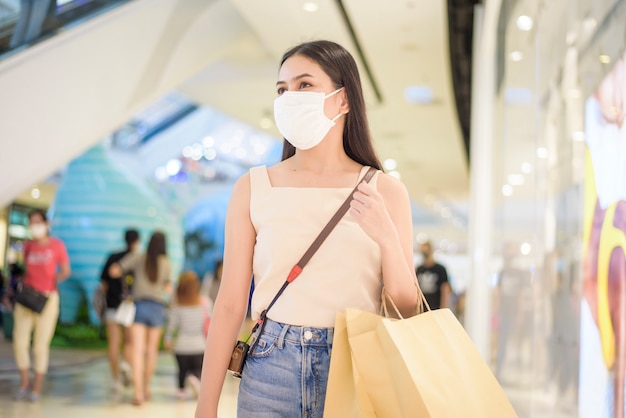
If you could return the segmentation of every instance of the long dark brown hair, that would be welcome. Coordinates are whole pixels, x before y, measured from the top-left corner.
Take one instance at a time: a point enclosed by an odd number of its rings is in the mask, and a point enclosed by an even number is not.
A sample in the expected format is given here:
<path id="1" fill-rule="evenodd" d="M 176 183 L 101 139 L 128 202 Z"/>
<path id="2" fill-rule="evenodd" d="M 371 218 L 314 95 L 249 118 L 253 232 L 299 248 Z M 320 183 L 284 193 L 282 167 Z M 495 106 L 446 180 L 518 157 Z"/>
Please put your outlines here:
<path id="1" fill-rule="evenodd" d="M 153 283 L 157 282 L 158 276 L 158 260 L 160 255 L 166 255 L 166 242 L 165 235 L 161 232 L 155 232 L 151 237 L 146 251 L 145 270 L 148 277 L 149 281 Z"/>
<path id="2" fill-rule="evenodd" d="M 284 54 L 280 63 L 281 68 L 287 59 L 295 55 L 301 55 L 317 63 L 330 78 L 336 90 L 344 86 L 349 104 L 350 110 L 346 117 L 343 135 L 343 144 L 346 154 L 353 160 L 363 165 L 374 167 L 382 171 L 382 166 L 374 149 L 368 123 L 360 78 L 356 63 L 350 53 L 344 48 L 338 44 L 330 41 L 320 40 L 303 43 L 292 48 Z M 282 161 L 295 154 L 295 147 L 284 139 Z"/>

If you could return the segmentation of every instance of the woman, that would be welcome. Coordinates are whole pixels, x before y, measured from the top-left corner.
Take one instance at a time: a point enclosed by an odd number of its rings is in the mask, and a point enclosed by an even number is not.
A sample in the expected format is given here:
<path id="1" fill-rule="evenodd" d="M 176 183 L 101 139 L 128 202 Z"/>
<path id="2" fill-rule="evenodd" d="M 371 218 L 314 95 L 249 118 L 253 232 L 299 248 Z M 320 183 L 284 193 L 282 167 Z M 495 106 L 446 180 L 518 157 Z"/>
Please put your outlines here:
<path id="1" fill-rule="evenodd" d="M 207 301 L 203 301 L 200 293 L 201 285 L 197 275 L 191 271 L 185 271 L 180 276 L 176 291 L 176 304 L 171 308 L 167 330 L 164 340 L 165 348 L 174 352 L 179 369 L 178 378 L 178 391 L 177 396 L 180 400 L 185 398 L 185 385 L 190 386 L 196 397 L 199 391 L 200 379 L 206 337 L 205 332 L 205 324 L 209 316 Z"/>
<path id="2" fill-rule="evenodd" d="M 13 345 L 15 358 L 20 374 L 20 385 L 14 397 L 19 400 L 24 399 L 28 396 L 30 401 L 37 401 L 40 397 L 44 378 L 48 368 L 50 343 L 53 337 L 59 314 L 59 297 L 56 285 L 70 276 L 70 263 L 66 248 L 62 240 L 49 236 L 49 226 L 45 212 L 41 210 L 33 210 L 29 215 L 29 229 L 33 239 L 24 243 L 24 252 L 25 274 L 22 285 L 48 297 L 42 311 L 38 313 L 17 302 L 14 311 L 14 326 Z M 29 351 L 32 333 L 33 337 L 33 350 L 35 377 L 31 392 L 27 393 L 30 386 L 30 356 Z"/>
<path id="3" fill-rule="evenodd" d="M 101 274 L 101 284 L 106 296 L 106 311 L 104 319 L 106 326 L 106 330 L 108 345 L 107 350 L 109 362 L 113 380 L 112 389 L 116 394 L 120 391 L 122 385 L 127 386 L 131 383 L 129 365 L 132 361 L 130 330 L 122 326 L 115 321 L 115 314 L 133 280 L 133 272 L 127 272 L 121 278 L 112 278 L 109 274 L 109 269 L 112 264 L 117 262 L 130 253 L 135 253 L 140 243 L 138 230 L 128 229 L 124 235 L 126 246 L 124 251 L 111 254 L 107 259 Z M 120 348 L 123 343 L 123 361 L 120 362 Z"/>
<path id="4" fill-rule="evenodd" d="M 132 293 L 136 308 L 135 318 L 130 330 L 132 357 L 132 373 L 134 392 L 133 404 L 139 406 L 146 400 L 150 398 L 150 382 L 156 368 L 159 344 L 166 319 L 166 296 L 171 290 L 171 267 L 170 262 L 166 255 L 166 240 L 164 234 L 160 232 L 155 232 L 150 240 L 145 254 L 130 253 L 123 258 L 119 262 L 112 265 L 109 272 L 112 277 L 120 278 L 124 271 L 135 271 L 135 280 L 133 284 Z"/>
<path id="5" fill-rule="evenodd" d="M 235 183 L 226 219 L 223 279 L 214 309 L 208 337 L 201 383 L 201 392 L 196 412 L 196 418 L 215 418 L 226 371 L 241 322 L 245 316 L 252 274 L 256 284 L 252 302 L 252 316 L 256 319 L 267 306 L 291 269 L 370 166 L 380 170 L 380 164 L 372 146 L 358 71 L 353 58 L 342 46 L 326 41 L 315 41 L 296 46 L 283 55 L 278 76 L 275 115 L 277 126 L 285 139 L 282 162 L 268 169 L 261 167 L 254 168 Z M 361 183 L 353 196 L 350 209 L 296 280 L 269 311 L 264 333 L 258 336 L 258 343 L 246 360 L 238 398 L 238 417 L 291 417 L 298 416 L 321 417 L 323 413 L 335 314 L 349 307 L 375 312 L 379 309 L 382 286 L 403 313 L 415 312 L 417 302 L 416 279 L 413 267 L 413 239 L 409 199 L 406 189 L 398 180 L 379 171 L 369 183 Z"/>

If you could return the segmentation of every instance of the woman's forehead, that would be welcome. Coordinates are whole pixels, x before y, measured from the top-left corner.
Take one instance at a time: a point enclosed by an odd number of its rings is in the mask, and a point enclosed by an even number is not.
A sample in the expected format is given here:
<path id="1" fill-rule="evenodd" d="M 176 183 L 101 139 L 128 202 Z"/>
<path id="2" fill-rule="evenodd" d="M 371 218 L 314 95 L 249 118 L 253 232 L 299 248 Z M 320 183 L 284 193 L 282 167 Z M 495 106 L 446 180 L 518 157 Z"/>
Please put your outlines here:
<path id="1" fill-rule="evenodd" d="M 278 76 L 278 80 L 281 81 L 288 82 L 295 78 L 304 74 L 308 74 L 316 78 L 329 78 L 319 65 L 314 61 L 302 55 L 294 55 L 286 60 L 281 67 Z"/>

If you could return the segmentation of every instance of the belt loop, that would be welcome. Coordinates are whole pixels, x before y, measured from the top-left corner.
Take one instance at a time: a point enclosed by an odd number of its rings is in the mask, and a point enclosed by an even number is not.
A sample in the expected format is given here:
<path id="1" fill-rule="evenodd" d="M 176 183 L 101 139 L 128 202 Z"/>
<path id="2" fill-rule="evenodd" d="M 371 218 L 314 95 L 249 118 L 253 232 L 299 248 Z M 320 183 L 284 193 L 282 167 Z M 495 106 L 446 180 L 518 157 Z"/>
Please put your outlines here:
<path id="1" fill-rule="evenodd" d="M 334 328 L 329 328 L 327 331 L 327 345 L 330 350 L 332 347 L 333 342 L 334 338 Z"/>
<path id="2" fill-rule="evenodd" d="M 283 349 L 284 347 L 284 342 L 285 336 L 290 326 L 291 325 L 285 324 L 283 324 L 283 328 L 280 333 L 279 336 L 277 343 L 277 347 L 280 349 Z"/>

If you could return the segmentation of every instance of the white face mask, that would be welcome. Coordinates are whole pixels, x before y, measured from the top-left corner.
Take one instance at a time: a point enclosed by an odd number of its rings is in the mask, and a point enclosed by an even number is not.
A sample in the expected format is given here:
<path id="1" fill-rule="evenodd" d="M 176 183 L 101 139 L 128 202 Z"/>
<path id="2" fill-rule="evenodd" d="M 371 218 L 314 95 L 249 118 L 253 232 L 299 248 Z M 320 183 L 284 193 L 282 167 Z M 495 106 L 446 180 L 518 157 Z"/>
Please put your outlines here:
<path id="1" fill-rule="evenodd" d="M 30 232 L 33 238 L 36 239 L 44 238 L 47 234 L 48 230 L 47 226 L 45 224 L 41 224 L 37 223 L 39 224 L 34 224 L 30 226 Z"/>
<path id="2" fill-rule="evenodd" d="M 274 114 L 276 125 L 283 137 L 295 147 L 302 150 L 307 150 L 319 144 L 334 125 L 336 120 L 343 115 L 340 113 L 331 120 L 324 115 L 324 107 L 325 99 L 335 94 L 343 89 L 343 87 L 327 95 L 322 92 L 285 92 L 274 100 Z"/>

